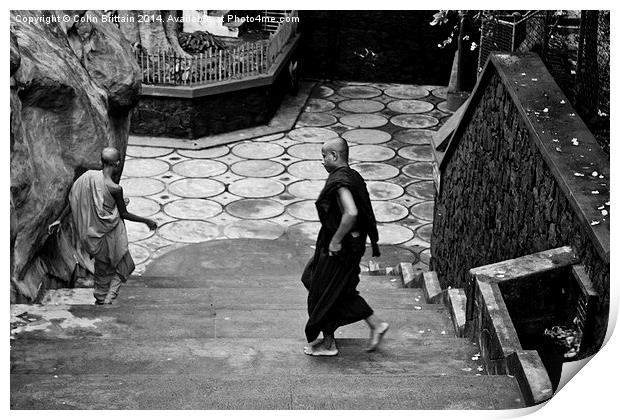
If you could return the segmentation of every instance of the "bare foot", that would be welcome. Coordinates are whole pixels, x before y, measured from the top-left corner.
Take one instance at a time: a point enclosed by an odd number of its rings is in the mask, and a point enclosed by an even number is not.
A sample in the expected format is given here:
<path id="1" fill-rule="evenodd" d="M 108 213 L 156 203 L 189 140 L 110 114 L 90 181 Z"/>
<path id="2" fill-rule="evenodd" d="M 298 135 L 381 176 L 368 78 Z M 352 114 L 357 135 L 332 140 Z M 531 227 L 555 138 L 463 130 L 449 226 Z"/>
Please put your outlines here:
<path id="1" fill-rule="evenodd" d="M 312 356 L 336 356 L 339 352 L 334 342 L 331 348 L 325 347 L 323 343 L 321 343 L 315 346 L 308 347 L 304 347 L 304 354 Z"/>
<path id="2" fill-rule="evenodd" d="M 372 352 L 376 350 L 382 341 L 383 335 L 387 332 L 389 328 L 389 323 L 383 322 L 376 328 L 371 330 L 371 336 L 369 345 L 366 349 L 367 352 Z"/>
<path id="3" fill-rule="evenodd" d="M 324 338 L 318 338 L 304 346 L 304 350 L 308 349 L 321 344 L 324 342 Z"/>

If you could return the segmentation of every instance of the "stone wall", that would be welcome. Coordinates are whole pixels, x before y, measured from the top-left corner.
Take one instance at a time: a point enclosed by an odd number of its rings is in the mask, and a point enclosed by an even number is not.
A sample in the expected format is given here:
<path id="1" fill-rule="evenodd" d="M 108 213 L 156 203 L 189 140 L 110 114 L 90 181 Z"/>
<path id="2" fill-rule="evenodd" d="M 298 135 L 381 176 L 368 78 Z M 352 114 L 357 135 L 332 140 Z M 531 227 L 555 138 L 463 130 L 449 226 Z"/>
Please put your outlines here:
<path id="1" fill-rule="evenodd" d="M 131 129 L 132 134 L 144 136 L 155 136 L 192 139 L 251 127 L 267 123 L 277 110 L 282 99 L 288 88 L 289 77 L 286 71 L 282 71 L 279 75 L 274 84 L 194 98 L 178 98 L 166 96 L 152 96 L 142 95 L 133 115 Z"/>
<path id="2" fill-rule="evenodd" d="M 550 107 L 568 102 L 535 55 L 513 65 L 510 75 L 502 74 L 497 61 L 489 64 L 483 79 L 472 96 L 472 101 L 453 137 L 441 165 L 441 188 L 436 197 L 431 250 L 431 268 L 437 272 L 442 287 L 464 287 L 469 269 L 565 245 L 573 246 L 587 271 L 600 298 L 595 327 L 597 344 L 601 343 L 606 331 L 609 303 L 609 254 L 605 255 L 596 239 L 606 231 L 608 247 L 609 220 L 597 218 L 599 226 L 588 226 L 598 207 L 591 209 L 582 203 L 595 206 L 609 200 L 609 161 L 604 162 L 605 155 L 593 149 L 597 144 L 592 137 L 580 150 L 570 144 L 570 135 L 584 142 L 589 139 L 581 136 L 583 123 L 568 110 L 569 122 L 558 121 L 565 116 L 558 116 L 555 128 Z M 578 206 L 570 202 L 567 190 L 572 191 L 569 195 L 585 197 Z M 598 202 L 586 197 L 595 187 L 599 189 Z M 526 77 L 518 75 L 527 75 L 528 84 L 514 82 L 510 77 Z M 556 155 L 546 159 L 542 152 L 548 146 Z M 589 175 L 595 166 L 605 182 Z M 579 160 L 595 160 L 587 170 Z M 534 112 L 534 105 L 548 103 L 553 105 L 539 105 L 542 110 Z M 560 162 L 552 172 L 549 161 Z M 536 132 L 537 124 L 547 128 Z M 583 177 L 573 176 L 579 172 L 586 172 Z M 544 140 L 548 145 L 540 146 Z M 598 187 L 586 183 L 597 183 Z"/>
<path id="3" fill-rule="evenodd" d="M 328 11 L 300 10 L 299 30 L 302 34 L 300 48 L 300 70 L 302 77 L 320 79 L 397 83 L 447 85 L 449 80 L 456 45 L 451 45 L 444 49 L 437 48 L 448 36 L 452 29 L 452 25 L 430 26 L 434 11 L 408 10 L 400 11 L 378 10 L 332 10 Z M 475 82 L 476 52 L 467 51 L 468 68 L 465 82 L 466 88 L 470 89 Z"/>

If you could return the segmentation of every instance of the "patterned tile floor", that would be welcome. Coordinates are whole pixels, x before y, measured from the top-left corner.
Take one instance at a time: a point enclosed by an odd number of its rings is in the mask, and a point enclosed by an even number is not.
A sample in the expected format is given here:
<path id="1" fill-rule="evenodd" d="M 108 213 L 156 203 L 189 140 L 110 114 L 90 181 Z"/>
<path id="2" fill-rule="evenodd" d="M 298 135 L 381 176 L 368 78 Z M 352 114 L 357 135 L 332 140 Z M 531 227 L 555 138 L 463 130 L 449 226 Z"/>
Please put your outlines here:
<path id="1" fill-rule="evenodd" d="M 314 202 L 327 176 L 321 164 L 321 144 L 328 139 L 341 136 L 350 144 L 350 164 L 366 178 L 379 225 L 380 243 L 402 246 L 415 252 L 423 265 L 428 263 L 435 188 L 432 179 L 431 136 L 451 114 L 445 107 L 446 88 L 437 86 L 347 83 L 319 83 L 313 90 L 293 130 L 288 132 L 201 150 L 159 147 L 129 146 L 121 184 L 130 200 L 129 211 L 156 219 L 160 227 L 153 233 L 142 224 L 127 222 L 130 249 L 137 265 L 136 274 L 141 274 L 150 261 L 168 251 L 185 244 L 225 238 L 252 238 L 275 239 L 285 235 L 314 240 L 319 228 Z"/>

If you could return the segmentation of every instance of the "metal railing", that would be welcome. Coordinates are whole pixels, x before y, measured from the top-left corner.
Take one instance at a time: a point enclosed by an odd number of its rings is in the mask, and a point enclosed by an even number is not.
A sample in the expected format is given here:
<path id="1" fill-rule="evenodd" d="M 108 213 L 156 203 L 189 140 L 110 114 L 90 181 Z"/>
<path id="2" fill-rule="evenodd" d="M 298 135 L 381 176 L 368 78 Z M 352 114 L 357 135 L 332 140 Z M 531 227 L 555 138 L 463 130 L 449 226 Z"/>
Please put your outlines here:
<path id="1" fill-rule="evenodd" d="M 222 50 L 210 50 L 204 53 L 183 57 L 164 51 L 149 53 L 142 51 L 135 51 L 135 57 L 141 70 L 142 83 L 153 85 L 199 85 L 234 80 L 241 80 L 245 78 L 268 73 L 275 61 L 291 38 L 297 32 L 297 22 L 288 20 L 279 24 L 277 30 L 267 39 L 244 43 L 234 47 Z M 296 16 L 295 10 L 288 16 Z"/>

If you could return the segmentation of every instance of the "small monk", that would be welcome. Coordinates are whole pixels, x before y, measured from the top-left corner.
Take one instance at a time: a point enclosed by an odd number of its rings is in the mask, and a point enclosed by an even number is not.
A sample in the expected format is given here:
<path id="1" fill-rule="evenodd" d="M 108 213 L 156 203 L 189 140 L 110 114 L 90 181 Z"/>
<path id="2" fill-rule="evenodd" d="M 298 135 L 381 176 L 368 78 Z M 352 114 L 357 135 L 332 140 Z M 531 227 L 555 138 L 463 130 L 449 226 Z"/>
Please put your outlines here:
<path id="1" fill-rule="evenodd" d="M 99 305 L 112 304 L 118 295 L 122 283 L 125 282 L 134 269 L 135 265 L 128 248 L 128 237 L 123 219 L 143 223 L 153 230 L 157 228 L 157 223 L 153 220 L 136 215 L 127 211 L 126 205 L 128 201 L 123 197 L 123 189 L 117 182 L 120 176 L 121 155 L 116 148 L 106 146 L 101 153 L 102 170 L 90 170 L 81 175 L 73 184 L 69 196 L 70 208 L 75 229 L 78 259 L 94 277 L 94 291 L 95 303 Z M 57 221 L 49 225 L 49 232 L 53 233 L 69 210 L 67 206 Z"/>
<path id="2" fill-rule="evenodd" d="M 312 356 L 336 356 L 338 352 L 334 334 L 338 327 L 364 320 L 370 328 L 370 340 L 366 350 L 370 352 L 376 350 L 389 327 L 388 323 L 378 318 L 356 289 L 359 282 L 360 266 L 361 259 L 365 251 L 366 237 L 370 238 L 374 256 L 380 256 L 376 221 L 365 182 L 359 173 L 348 166 L 348 145 L 341 137 L 327 142 L 322 146 L 323 165 L 329 175 L 316 203 L 321 226 L 318 236 L 314 255 L 308 263 L 302 275 L 302 282 L 308 291 L 308 309 L 309 319 L 305 328 L 306 337 L 309 344 L 304 348 L 304 353 Z M 317 336 L 322 332 L 323 336 L 322 341 Z"/>

